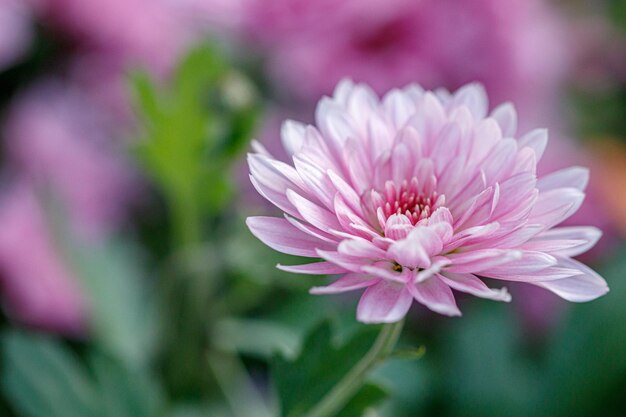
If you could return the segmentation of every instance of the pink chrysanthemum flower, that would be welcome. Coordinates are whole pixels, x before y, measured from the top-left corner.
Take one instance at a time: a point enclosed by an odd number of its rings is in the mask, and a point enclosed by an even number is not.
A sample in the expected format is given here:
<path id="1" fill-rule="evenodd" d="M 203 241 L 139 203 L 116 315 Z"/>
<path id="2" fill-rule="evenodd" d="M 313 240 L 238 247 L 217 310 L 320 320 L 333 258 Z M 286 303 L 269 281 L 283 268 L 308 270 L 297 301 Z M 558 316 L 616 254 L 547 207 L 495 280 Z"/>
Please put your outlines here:
<path id="1" fill-rule="evenodd" d="M 320 262 L 279 268 L 287 271 L 309 274 L 342 274 L 332 285 L 312 288 L 312 294 L 332 294 L 365 288 L 357 309 L 357 318 L 364 323 L 394 322 L 404 317 L 414 300 L 439 313 L 452 316 L 460 315 L 452 290 L 501 301 L 511 300 L 506 289 L 490 289 L 481 278 L 530 283 L 545 288 L 570 301 L 582 302 L 594 299 L 609 291 L 603 278 L 571 257 L 587 251 L 600 238 L 601 231 L 592 227 L 555 227 L 577 210 L 583 200 L 589 171 L 577 166 L 536 178 L 536 165 L 547 143 L 547 131 L 538 128 L 516 139 L 516 112 L 509 102 L 488 113 L 487 96 L 480 85 L 470 84 L 452 94 L 444 90 L 424 91 L 418 84 L 391 91 L 380 100 L 370 88 L 343 80 L 336 89 L 333 98 L 323 98 L 316 109 L 316 128 L 288 120 L 282 128 L 282 139 L 294 166 L 276 160 L 257 143 L 257 153 L 248 155 L 252 182 L 261 194 L 286 213 L 284 218 L 252 217 L 246 221 L 253 234 L 269 246 L 287 254 L 324 259 Z"/>

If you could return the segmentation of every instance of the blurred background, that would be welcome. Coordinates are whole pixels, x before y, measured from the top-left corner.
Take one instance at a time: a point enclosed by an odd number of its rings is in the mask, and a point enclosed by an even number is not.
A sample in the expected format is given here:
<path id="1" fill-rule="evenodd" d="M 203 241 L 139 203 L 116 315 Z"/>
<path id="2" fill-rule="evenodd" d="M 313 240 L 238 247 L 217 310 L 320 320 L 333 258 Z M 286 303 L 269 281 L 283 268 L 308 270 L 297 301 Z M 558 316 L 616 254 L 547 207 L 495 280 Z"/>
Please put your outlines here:
<path id="1" fill-rule="evenodd" d="M 460 298 L 464 318 L 445 318 L 413 306 L 400 345 L 420 354 L 417 360 L 393 359 L 376 371 L 367 401 L 342 416 L 373 416 L 626 416 L 626 31 L 626 0 L 344 0 L 0 0 L 0 416 L 205 416 L 266 417 L 290 414 L 280 356 L 297 357 L 306 334 L 329 326 L 338 345 L 318 348 L 336 350 L 362 327 L 354 319 L 357 296 L 317 297 L 306 292 L 325 278 L 293 275 L 275 270 L 275 263 L 298 263 L 263 246 L 244 227 L 246 215 L 275 213 L 249 184 L 245 156 L 254 137 L 280 158 L 279 124 L 287 117 L 311 123 L 316 102 L 344 76 L 370 84 L 378 93 L 413 82 L 452 89 L 474 80 L 485 84 L 492 106 L 510 100 L 517 106 L 521 128 L 549 127 L 550 143 L 538 170 L 543 174 L 574 164 L 592 168 L 586 204 L 567 223 L 599 226 L 604 232 L 601 242 L 583 258 L 606 277 L 612 292 L 591 304 L 572 305 L 536 288 L 512 287 L 512 304 Z M 307 384 L 333 376 L 302 372 Z"/>

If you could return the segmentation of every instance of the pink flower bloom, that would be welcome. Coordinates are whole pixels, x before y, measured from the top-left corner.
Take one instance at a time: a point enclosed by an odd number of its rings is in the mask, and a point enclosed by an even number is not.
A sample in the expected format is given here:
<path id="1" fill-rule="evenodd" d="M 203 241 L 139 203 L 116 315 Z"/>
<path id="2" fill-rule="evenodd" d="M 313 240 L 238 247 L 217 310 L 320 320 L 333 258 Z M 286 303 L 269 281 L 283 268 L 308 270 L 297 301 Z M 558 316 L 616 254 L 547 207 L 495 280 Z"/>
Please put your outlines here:
<path id="1" fill-rule="evenodd" d="M 78 230 L 96 237 L 115 226 L 122 218 L 133 188 L 131 171 L 112 145 L 110 123 L 102 119 L 98 107 L 68 85 L 48 81 L 36 86 L 22 96 L 12 105 L 4 130 L 9 158 L 19 173 L 37 184 L 48 186 L 62 198 Z"/>
<path id="2" fill-rule="evenodd" d="M 175 61 L 189 35 L 189 29 L 181 18 L 176 2 L 165 0 L 109 0 L 105 1 L 89 0 L 31 0 L 36 10 L 44 21 L 72 36 L 83 49 L 90 51 L 97 51 L 115 58 L 122 57 L 127 64 L 136 65 L 146 65 L 157 72 L 167 71 Z"/>
<path id="3" fill-rule="evenodd" d="M 20 0 L 0 0 L 0 69 L 7 67 L 19 58 L 26 50 L 30 44 L 32 37 L 32 31 L 29 11 Z"/>
<path id="4" fill-rule="evenodd" d="M 504 2 L 497 0 L 366 0 L 349 0 L 340 2 L 324 0 L 281 0 L 269 3 L 263 0 L 250 0 L 247 9 L 249 37 L 267 47 L 271 73 L 275 79 L 306 98 L 315 98 L 328 93 L 342 77 L 349 77 L 368 84 L 378 93 L 416 81 L 428 88 L 443 86 L 453 90 L 468 82 L 477 81 L 484 84 L 491 98 L 498 102 L 510 100 L 522 107 L 522 112 L 531 111 L 540 100 L 553 92 L 555 86 L 561 79 L 567 59 L 563 42 L 564 34 L 559 20 L 542 0 L 516 0 Z"/>
<path id="5" fill-rule="evenodd" d="M 75 335 L 81 333 L 87 321 L 86 305 L 73 275 L 64 263 L 54 245 L 41 208 L 30 185 L 22 183 L 5 191 L 0 202 L 0 280 L 0 284 L 2 288 L 4 309 L 10 317 L 22 323 L 47 330 Z"/>
<path id="6" fill-rule="evenodd" d="M 503 104 L 488 114 L 487 96 L 480 85 L 470 84 L 451 94 L 444 90 L 429 92 L 414 84 L 400 90 L 392 90 L 381 99 L 367 87 L 346 81 L 339 83 L 332 98 L 323 98 L 316 109 L 316 128 L 288 120 L 281 131 L 284 145 L 293 160 L 293 166 L 276 160 L 261 147 L 249 157 L 251 180 L 260 193 L 285 212 L 285 218 L 251 217 L 247 222 L 253 234 L 273 249 L 289 254 L 324 259 L 320 262 L 279 268 L 292 272 L 310 274 L 342 274 L 329 286 L 312 288 L 313 294 L 329 294 L 365 288 L 357 309 L 357 318 L 365 323 L 394 322 L 405 316 L 414 299 L 437 313 L 453 316 L 460 315 L 452 290 L 501 301 L 510 301 L 506 289 L 489 289 L 481 278 L 530 283 L 555 293 L 566 300 L 578 302 L 593 300 L 609 291 L 605 281 L 592 270 L 572 258 L 593 246 L 602 233 L 594 227 L 554 227 L 574 213 L 583 201 L 588 171 L 574 166 L 537 179 L 536 166 L 547 143 L 547 131 L 538 128 L 517 138 L 516 112 L 511 104 Z"/>

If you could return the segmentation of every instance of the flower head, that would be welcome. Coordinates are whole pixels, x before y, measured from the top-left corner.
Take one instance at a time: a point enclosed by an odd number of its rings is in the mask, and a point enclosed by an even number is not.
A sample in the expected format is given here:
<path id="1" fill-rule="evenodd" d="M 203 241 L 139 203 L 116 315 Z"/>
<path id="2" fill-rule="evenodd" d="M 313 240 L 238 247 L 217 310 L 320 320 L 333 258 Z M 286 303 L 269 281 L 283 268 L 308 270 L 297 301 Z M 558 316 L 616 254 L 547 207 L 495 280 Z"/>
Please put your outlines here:
<path id="1" fill-rule="evenodd" d="M 275 159 L 260 146 L 249 157 L 252 183 L 263 196 L 285 212 L 284 218 L 252 217 L 246 221 L 253 234 L 273 249 L 289 254 L 324 259 L 317 263 L 278 267 L 291 272 L 310 274 L 342 274 L 332 285 L 312 288 L 313 294 L 329 294 L 364 289 L 357 311 L 358 320 L 372 323 L 397 321 L 406 314 L 414 300 L 439 313 L 452 316 L 460 315 L 452 290 L 501 301 L 511 300 L 506 289 L 490 289 L 481 278 L 525 282 L 545 288 L 570 301 L 589 301 L 609 291 L 604 280 L 592 270 L 572 258 L 593 246 L 602 233 L 594 227 L 554 227 L 575 212 L 583 201 L 589 171 L 579 167 L 568 168 L 537 179 L 536 166 L 547 143 L 547 132 L 539 128 L 516 138 L 516 112 L 509 102 L 488 113 L 488 100 L 481 85 L 469 84 L 452 94 L 444 90 L 426 91 L 416 84 L 390 91 L 380 100 L 369 87 L 342 80 L 332 98 L 323 98 L 316 109 L 316 127 L 288 121 L 282 126 L 282 140 L 293 161 L 293 166 Z"/>

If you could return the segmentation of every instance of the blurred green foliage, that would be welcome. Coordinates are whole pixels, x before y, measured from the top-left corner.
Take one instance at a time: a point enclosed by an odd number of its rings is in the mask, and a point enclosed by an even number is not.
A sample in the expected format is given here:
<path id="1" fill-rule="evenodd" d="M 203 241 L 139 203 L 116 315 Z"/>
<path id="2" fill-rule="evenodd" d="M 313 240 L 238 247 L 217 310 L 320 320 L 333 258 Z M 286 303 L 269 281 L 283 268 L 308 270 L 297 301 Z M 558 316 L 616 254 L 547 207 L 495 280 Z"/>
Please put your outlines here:
<path id="1" fill-rule="evenodd" d="M 280 401 L 281 417 L 296 417 L 303 416 L 318 404 L 323 397 L 357 364 L 368 351 L 376 338 L 377 328 L 366 327 L 343 343 L 337 344 L 333 337 L 330 322 L 324 321 L 313 329 L 304 339 L 301 352 L 295 359 L 290 360 L 278 355 L 272 361 L 273 378 Z M 341 417 L 352 417 L 361 416 L 367 408 L 375 405 L 386 397 L 385 391 L 378 386 L 370 383 L 363 386 L 354 396 L 339 415 Z"/>
<path id="2" fill-rule="evenodd" d="M 136 72 L 132 78 L 143 126 L 142 138 L 136 143 L 135 152 L 145 171 L 164 195 L 172 213 L 174 241 L 179 245 L 199 242 L 202 229 L 202 216 L 218 216 L 229 202 L 233 194 L 231 166 L 234 158 L 247 145 L 260 112 L 253 87 L 246 79 L 231 68 L 213 47 L 202 45 L 189 53 L 181 62 L 172 78 L 170 88 L 158 88 L 146 73 Z"/>

